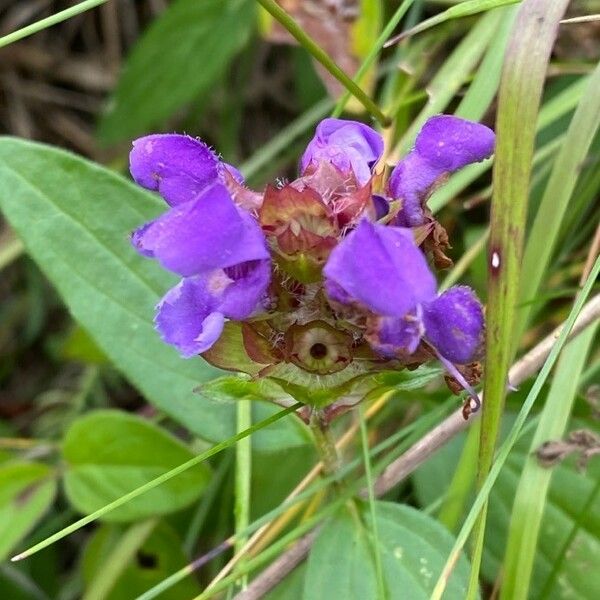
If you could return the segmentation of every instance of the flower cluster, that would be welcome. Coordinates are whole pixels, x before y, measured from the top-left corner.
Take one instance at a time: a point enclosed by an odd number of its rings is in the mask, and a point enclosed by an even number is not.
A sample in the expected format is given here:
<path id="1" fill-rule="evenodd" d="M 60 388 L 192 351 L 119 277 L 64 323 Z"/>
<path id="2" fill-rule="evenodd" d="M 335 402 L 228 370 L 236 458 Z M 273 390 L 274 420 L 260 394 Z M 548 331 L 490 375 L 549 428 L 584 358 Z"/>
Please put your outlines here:
<path id="1" fill-rule="evenodd" d="M 272 378 L 288 390 L 300 385 L 349 391 L 353 383 L 375 372 L 416 366 L 437 357 L 461 384 L 468 387 L 469 365 L 481 355 L 485 323 L 481 304 L 471 289 L 458 285 L 440 294 L 428 258 L 437 266 L 447 266 L 448 236 L 425 205 L 432 192 L 454 171 L 492 155 L 495 135 L 486 126 L 441 114 L 428 120 L 417 137 L 414 149 L 396 165 L 385 182 L 381 163 L 384 147 L 380 134 L 362 123 L 337 119 L 322 120 L 299 162 L 300 177 L 289 183 L 268 186 L 261 193 L 249 190 L 238 170 L 224 162 L 203 142 L 184 135 L 152 135 L 136 140 L 129 159 L 132 176 L 139 185 L 159 193 L 170 207 L 162 216 L 138 228 L 131 236 L 136 249 L 182 277 L 180 283 L 168 292 L 157 307 L 156 326 L 164 341 L 174 346 L 184 358 L 200 354 L 217 366 Z"/>

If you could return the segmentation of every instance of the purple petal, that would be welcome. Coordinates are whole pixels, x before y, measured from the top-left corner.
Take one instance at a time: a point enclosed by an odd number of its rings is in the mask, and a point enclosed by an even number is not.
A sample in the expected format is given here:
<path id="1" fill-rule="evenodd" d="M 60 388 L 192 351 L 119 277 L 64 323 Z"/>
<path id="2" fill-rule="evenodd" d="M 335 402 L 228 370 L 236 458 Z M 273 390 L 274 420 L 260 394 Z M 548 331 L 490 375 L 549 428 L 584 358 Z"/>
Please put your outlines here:
<path id="1" fill-rule="evenodd" d="M 394 169 L 389 179 L 388 188 L 391 196 L 403 200 L 403 206 L 396 220 L 397 224 L 417 226 L 424 222 L 423 205 L 438 182 L 442 181 L 444 177 L 469 164 L 481 161 L 489 157 L 494 151 L 495 137 L 494 132 L 486 126 L 449 115 L 437 115 L 426 122 L 416 139 L 415 147 Z"/>
<path id="2" fill-rule="evenodd" d="M 402 208 L 395 220 L 395 224 L 409 227 L 421 225 L 424 221 L 424 215 L 423 206 L 430 192 L 437 180 L 444 175 L 436 168 L 431 166 L 428 161 L 413 151 L 406 156 L 394 169 L 389 180 L 388 187 L 392 197 L 402 200 Z"/>
<path id="3" fill-rule="evenodd" d="M 494 150 L 495 140 L 495 135 L 493 131 L 484 125 L 449 115 L 438 115 L 429 119 L 425 124 L 417 137 L 415 147 L 416 152 L 427 159 L 429 163 L 444 172 L 453 172 L 464 167 L 469 164 L 481 161 L 491 156 Z"/>
<path id="4" fill-rule="evenodd" d="M 372 166 L 379 160 L 383 153 L 383 140 L 378 133 L 363 123 L 339 119 L 329 118 L 324 120 L 317 126 L 315 135 L 308 145 L 300 161 L 301 174 L 305 172 L 309 165 L 324 161 L 330 162 L 342 172 L 353 172 L 359 184 L 364 185 L 370 180 Z"/>
<path id="5" fill-rule="evenodd" d="M 224 315 L 218 311 L 218 301 L 209 291 L 206 284 L 206 279 L 202 277 L 185 278 L 167 293 L 158 305 L 155 320 L 156 328 L 165 342 L 176 347 L 183 357 L 189 358 L 207 350 L 214 344 L 221 334 L 224 323 Z"/>
<path id="6" fill-rule="evenodd" d="M 140 138 L 133 142 L 133 148 L 130 154 L 130 171 L 136 183 L 149 190 L 158 191 L 169 205 L 174 206 L 194 200 L 201 194 L 208 185 L 218 181 L 219 160 L 206 144 L 189 136 L 174 134 L 156 134 Z"/>
<path id="7" fill-rule="evenodd" d="M 144 225 L 133 233 L 132 240 L 138 251 L 146 256 L 155 257 L 166 268 L 184 276 L 191 276 L 215 269 L 224 268 L 248 261 L 265 259 L 269 257 L 264 236 L 259 226 L 251 215 L 236 207 L 225 187 L 220 184 L 214 184 L 208 188 L 195 200 L 175 207 L 154 221 Z"/>
<path id="8" fill-rule="evenodd" d="M 421 306 L 417 306 L 415 310 L 401 317 L 381 317 L 377 319 L 376 330 L 370 334 L 369 340 L 374 349 L 380 353 L 387 356 L 393 356 L 397 350 L 407 354 L 413 354 L 418 346 L 424 331 Z"/>
<path id="9" fill-rule="evenodd" d="M 436 283 L 423 254 L 415 244 L 411 231 L 400 228 L 373 224 L 363 219 L 356 228 L 333 249 L 324 269 L 324 275 L 331 283 L 326 283 L 327 289 L 332 289 L 332 284 L 339 287 L 346 295 L 379 315 L 401 317 L 415 309 L 418 304 L 435 298 Z"/>
<path id="10" fill-rule="evenodd" d="M 481 351 L 483 345 L 484 329 L 484 319 L 483 310 L 480 302 L 473 291 L 465 286 L 456 286 L 449 289 L 433 301 L 424 305 L 425 337 L 442 355 L 453 363 L 466 364 L 477 358 Z"/>
<path id="11" fill-rule="evenodd" d="M 256 309 L 264 295 L 271 278 L 270 260 L 257 260 L 243 263 L 225 269 L 221 272 L 228 278 L 230 283 L 224 290 L 221 301 L 220 310 L 229 318 L 239 320 L 249 317 Z"/>

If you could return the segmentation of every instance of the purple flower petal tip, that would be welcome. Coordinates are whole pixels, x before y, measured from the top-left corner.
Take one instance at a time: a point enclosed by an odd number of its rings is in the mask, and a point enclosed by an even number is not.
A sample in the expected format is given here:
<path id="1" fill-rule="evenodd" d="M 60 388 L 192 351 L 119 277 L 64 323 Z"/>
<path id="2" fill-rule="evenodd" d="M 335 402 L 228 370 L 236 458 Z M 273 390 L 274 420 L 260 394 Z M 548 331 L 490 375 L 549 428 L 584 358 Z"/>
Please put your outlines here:
<path id="1" fill-rule="evenodd" d="M 218 302 L 209 292 L 203 278 L 190 278 L 184 279 L 167 293 L 158 305 L 155 320 L 156 328 L 165 342 L 175 347 L 183 357 L 189 358 L 207 350 L 214 344 L 221 334 L 224 323 L 224 315 L 217 310 Z"/>
<path id="2" fill-rule="evenodd" d="M 370 180 L 372 167 L 381 157 L 383 153 L 383 140 L 379 133 L 362 123 L 343 119 L 327 118 L 320 122 L 317 127 L 315 135 L 308 145 L 300 161 L 300 169 L 303 174 L 308 167 L 321 161 L 331 162 L 336 168 L 343 172 L 353 172 L 359 184 L 364 185 Z"/>
<path id="3" fill-rule="evenodd" d="M 423 127 L 417 137 L 414 150 L 433 166 L 444 172 L 453 172 L 469 164 L 481 161 L 491 156 L 494 150 L 495 142 L 495 134 L 491 129 L 479 123 L 466 120 L 450 115 L 441 115 L 430 118 Z"/>
<path id="4" fill-rule="evenodd" d="M 402 209 L 398 215 L 396 223 L 411 226 L 422 225 L 425 219 L 424 205 L 431 193 L 444 177 L 472 163 L 481 161 L 491 156 L 494 150 L 495 140 L 495 133 L 486 126 L 449 115 L 438 115 L 429 119 L 418 134 L 414 148 L 393 170 L 388 183 L 388 188 L 391 196 L 403 201 Z"/>
<path id="5" fill-rule="evenodd" d="M 423 254 L 415 244 L 414 239 L 410 230 L 371 223 L 364 218 L 354 231 L 345 237 L 333 250 L 324 269 L 326 290 L 334 293 L 333 300 L 348 300 L 376 313 L 383 316 L 402 317 L 416 308 L 418 304 L 435 298 L 436 283 Z"/>
<path id="6" fill-rule="evenodd" d="M 219 161 L 214 153 L 206 144 L 190 136 L 175 134 L 155 134 L 140 138 L 133 142 L 133 148 L 130 154 L 130 171 L 133 178 L 139 185 L 152 191 L 158 191 L 168 204 L 175 206 L 195 199 L 209 185 L 217 181 L 219 177 Z"/>
<path id="7" fill-rule="evenodd" d="M 484 333 L 484 318 L 482 305 L 473 290 L 465 286 L 456 286 L 449 289 L 433 301 L 424 305 L 424 311 L 425 337 L 445 358 L 456 364 L 466 364 L 478 358 L 483 347 Z"/>

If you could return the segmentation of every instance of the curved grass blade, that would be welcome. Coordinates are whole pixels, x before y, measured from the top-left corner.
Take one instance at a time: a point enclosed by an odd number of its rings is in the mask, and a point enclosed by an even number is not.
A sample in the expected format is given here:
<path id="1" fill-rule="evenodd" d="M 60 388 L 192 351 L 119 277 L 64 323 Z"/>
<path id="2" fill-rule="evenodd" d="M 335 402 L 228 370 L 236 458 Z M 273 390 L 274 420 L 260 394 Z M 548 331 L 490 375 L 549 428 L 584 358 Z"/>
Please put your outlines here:
<path id="1" fill-rule="evenodd" d="M 600 61 L 588 81 L 576 110 L 572 118 L 566 135 L 557 155 L 532 227 L 523 256 L 522 279 L 519 298 L 522 303 L 532 300 L 537 294 L 557 242 L 563 220 L 578 179 L 582 164 L 591 146 L 600 123 Z M 532 311 L 531 305 L 526 305 L 518 311 L 515 332 L 517 341 L 526 327 Z"/>
<path id="2" fill-rule="evenodd" d="M 0 48 L 8 45 L 61 22 L 65 21 L 75 16 L 105 3 L 109 0 L 84 0 L 84 1 L 48 17 L 40 20 L 32 24 L 2 37 L 0 37 Z"/>
<path id="3" fill-rule="evenodd" d="M 235 444 L 237 442 L 268 426 L 301 407 L 302 403 L 297 403 L 281 411 L 226 440 L 216 445 L 186 462 L 154 479 L 96 511 L 80 519 L 74 523 L 54 534 L 23 552 L 13 557 L 11 561 L 18 561 L 26 558 L 34 554 L 76 531 L 86 525 L 95 521 L 111 511 L 135 498 L 156 487 Z"/>
<path id="4" fill-rule="evenodd" d="M 416 26 L 406 31 L 401 33 L 388 41 L 385 45 L 386 48 L 402 40 L 440 24 L 453 19 L 470 16 L 504 6 L 521 2 L 521 0 L 470 0 L 449 8 L 445 11 L 423 21 Z"/>
<path id="5" fill-rule="evenodd" d="M 579 386 L 580 380 L 597 328 L 600 323 L 596 322 L 567 346 L 561 356 L 535 433 L 531 445 L 529 455 L 522 471 L 514 500 L 506 549 L 501 593 L 500 600 L 526 600 L 529 596 L 529 590 L 541 523 L 553 470 L 539 466 L 534 452 L 548 439 L 558 439 L 563 436 L 568 423 Z"/>
<path id="6" fill-rule="evenodd" d="M 550 374 L 567 340 L 569 334 L 600 272 L 600 257 L 598 257 L 588 278 L 573 306 L 557 340 L 547 358 L 526 398 L 508 435 L 500 448 L 489 472 L 481 485 L 478 493 L 457 537 L 452 551 L 431 595 L 431 600 L 441 600 L 447 581 L 458 558 L 482 511 L 485 507 L 492 488 L 514 445 L 522 433 L 527 419 L 535 402 Z"/>

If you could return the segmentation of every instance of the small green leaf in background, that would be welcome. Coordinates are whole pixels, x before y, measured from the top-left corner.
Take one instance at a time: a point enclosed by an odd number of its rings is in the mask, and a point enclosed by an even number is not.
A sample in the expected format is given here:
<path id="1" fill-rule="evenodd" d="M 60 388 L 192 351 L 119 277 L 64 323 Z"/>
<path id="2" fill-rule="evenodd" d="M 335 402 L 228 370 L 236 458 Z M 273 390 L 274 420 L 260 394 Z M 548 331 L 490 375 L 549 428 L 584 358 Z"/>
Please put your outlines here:
<path id="1" fill-rule="evenodd" d="M 438 523 L 430 517 L 409 506 L 379 501 L 376 505 L 381 558 L 387 594 L 390 600 L 427 600 L 440 573 L 453 542 L 452 536 Z M 310 554 L 304 585 L 303 599 L 308 600 L 328 600 L 332 598 L 343 598 L 347 600 L 360 600 L 377 597 L 377 586 L 373 552 L 373 541 L 368 535 L 370 515 L 366 505 L 359 515 L 351 515 L 345 507 L 324 527 Z M 467 560 L 462 556 L 448 584 L 448 599 L 461 599 L 465 597 L 470 569 Z M 357 522 L 357 518 L 365 521 L 364 526 Z"/>
<path id="2" fill-rule="evenodd" d="M 132 51 L 124 68 L 114 96 L 100 124 L 98 135 L 103 143 L 110 144 L 145 133 L 162 123 L 183 106 L 210 88 L 225 72 L 232 58 L 245 45 L 255 24 L 254 15 L 255 0 L 175 0 L 151 26 Z"/>
<path id="3" fill-rule="evenodd" d="M 91 412 L 74 423 L 65 436 L 63 447 L 63 457 L 68 466 L 64 480 L 67 497 L 76 509 L 84 513 L 90 513 L 184 462 L 192 458 L 193 454 L 185 445 L 153 424 L 141 418 L 117 411 L 103 411 Z M 206 465 L 200 464 L 126 504 L 109 513 L 105 518 L 112 521 L 129 521 L 178 510 L 190 504 L 201 495 L 209 480 L 210 472 Z"/>
<path id="4" fill-rule="evenodd" d="M 54 499 L 56 491 L 56 483 L 52 469 L 41 463 L 28 462 L 6 464 L 0 467 L 0 561 L 4 559 L 14 547 L 28 532 L 49 508 Z"/>
<path id="5" fill-rule="evenodd" d="M 167 524 L 160 522 L 153 530 L 136 553 L 134 559 L 126 566 L 110 591 L 103 600 L 132 600 L 182 567 L 188 562 L 182 548 L 182 543 L 175 532 Z M 84 583 L 87 589 L 124 534 L 120 527 L 113 525 L 105 525 L 94 533 L 84 551 L 82 565 Z M 189 576 L 161 594 L 161 600 L 177 600 L 194 597 L 199 591 L 199 585 Z"/>

